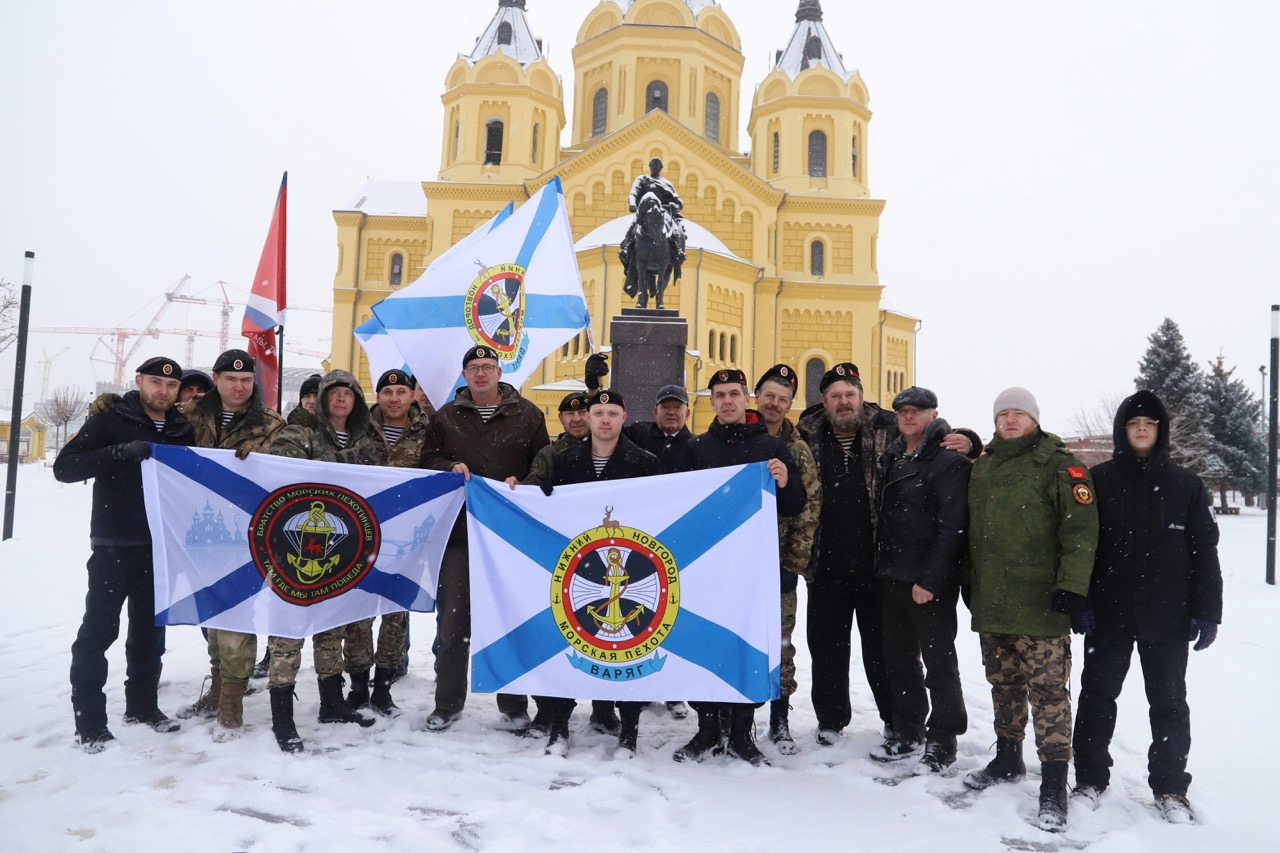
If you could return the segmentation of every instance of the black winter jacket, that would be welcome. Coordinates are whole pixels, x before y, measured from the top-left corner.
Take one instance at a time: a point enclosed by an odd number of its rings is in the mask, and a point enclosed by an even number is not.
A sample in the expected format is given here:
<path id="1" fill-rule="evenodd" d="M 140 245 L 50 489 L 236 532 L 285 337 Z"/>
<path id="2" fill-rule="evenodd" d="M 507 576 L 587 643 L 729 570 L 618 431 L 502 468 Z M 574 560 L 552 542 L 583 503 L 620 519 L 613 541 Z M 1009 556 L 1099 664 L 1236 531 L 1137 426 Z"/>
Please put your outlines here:
<path id="1" fill-rule="evenodd" d="M 674 436 L 668 436 L 655 422 L 639 421 L 625 426 L 623 434 L 635 445 L 657 457 L 661 463 L 664 474 L 688 469 L 687 446 L 693 435 L 687 427 L 683 427 Z"/>
<path id="2" fill-rule="evenodd" d="M 951 430 L 945 420 L 935 419 L 928 427 L 918 452 L 912 457 L 904 456 L 904 443 L 901 437 L 894 441 L 881 459 L 882 484 L 878 527 L 878 576 L 917 584 L 937 596 L 958 589 L 960 570 L 967 548 L 968 505 L 967 500 L 968 480 L 973 465 L 958 453 L 943 449 L 939 442 Z"/>
<path id="3" fill-rule="evenodd" d="M 166 411 L 164 429 L 159 431 L 143 407 L 137 390 L 124 395 L 111 410 L 90 417 L 59 453 L 54 464 L 54 476 L 59 482 L 70 483 L 94 478 L 90 537 L 93 547 L 116 547 L 150 545 L 151 538 L 144 508 L 140 462 L 123 463 L 112 458 L 113 446 L 136 440 L 160 444 L 191 446 L 195 439 L 191 423 L 175 407 Z"/>
<path id="4" fill-rule="evenodd" d="M 688 445 L 691 470 L 699 470 L 768 461 L 775 458 L 781 460 L 787 468 L 788 478 L 786 487 L 777 489 L 777 516 L 792 517 L 802 511 L 808 497 L 791 453 L 785 443 L 768 433 L 766 426 L 755 411 L 749 411 L 747 423 L 726 425 L 715 420 L 707 432 L 692 438 Z"/>
<path id="5" fill-rule="evenodd" d="M 1175 464 L 1169 457 L 1168 415 L 1161 401 L 1151 391 L 1141 391 L 1123 401 L 1114 421 L 1114 458 L 1091 468 L 1099 507 L 1100 533 L 1088 599 L 1095 612 L 1098 633 L 1155 642 L 1186 642 L 1192 617 L 1220 624 L 1222 612 L 1222 582 L 1217 550 L 1219 535 L 1206 487 L 1197 475 Z M 1156 446 L 1145 459 L 1134 455 L 1124 427 L 1138 409 L 1156 413 L 1159 428 Z"/>
<path id="6" fill-rule="evenodd" d="M 603 480 L 615 480 L 654 475 L 661 473 L 660 463 L 656 456 L 640 448 L 623 434 L 600 474 L 596 474 L 592 457 L 590 438 L 575 442 L 554 456 L 552 462 L 552 485 L 585 483 Z"/>

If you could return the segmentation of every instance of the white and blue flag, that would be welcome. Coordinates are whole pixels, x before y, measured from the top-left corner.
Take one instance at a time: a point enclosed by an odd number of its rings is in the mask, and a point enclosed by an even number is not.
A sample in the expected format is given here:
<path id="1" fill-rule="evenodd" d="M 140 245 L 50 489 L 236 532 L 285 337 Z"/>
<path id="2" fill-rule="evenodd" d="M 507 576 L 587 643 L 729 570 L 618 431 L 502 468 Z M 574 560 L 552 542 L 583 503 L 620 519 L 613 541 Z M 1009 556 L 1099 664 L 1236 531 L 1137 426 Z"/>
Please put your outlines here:
<path id="1" fill-rule="evenodd" d="M 239 461 L 233 451 L 154 445 L 152 458 L 142 463 L 144 499 L 152 539 L 157 625 L 203 625 L 238 632 L 299 638 L 387 612 L 433 610 L 441 556 L 464 497 L 460 474 L 300 460 L 255 453 Z"/>
<path id="2" fill-rule="evenodd" d="M 762 702 L 780 696 L 781 630 L 778 542 L 774 482 L 764 463 L 670 475 L 557 487 L 549 497 L 531 485 L 515 489 L 476 477 L 466 483 L 471 584 L 472 690 L 604 700 Z"/>
<path id="3" fill-rule="evenodd" d="M 366 353 L 370 376 L 377 378 L 389 370 L 401 370 L 412 373 L 412 369 L 376 314 L 354 329 L 354 335 Z M 471 245 L 484 237 L 514 211 L 514 205 L 510 203 L 495 216 L 449 249 L 431 263 L 423 274 L 410 287 L 424 276 L 429 275 L 433 268 L 456 253 L 467 252 Z"/>
<path id="4" fill-rule="evenodd" d="M 541 360 L 588 325 L 589 320 L 560 181 L 555 177 L 528 201 L 461 251 L 454 250 L 441 257 L 413 284 L 373 306 L 373 312 L 435 407 L 444 406 L 462 385 L 461 358 L 472 346 L 484 346 L 496 352 L 505 381 L 517 387 L 539 366 Z"/>

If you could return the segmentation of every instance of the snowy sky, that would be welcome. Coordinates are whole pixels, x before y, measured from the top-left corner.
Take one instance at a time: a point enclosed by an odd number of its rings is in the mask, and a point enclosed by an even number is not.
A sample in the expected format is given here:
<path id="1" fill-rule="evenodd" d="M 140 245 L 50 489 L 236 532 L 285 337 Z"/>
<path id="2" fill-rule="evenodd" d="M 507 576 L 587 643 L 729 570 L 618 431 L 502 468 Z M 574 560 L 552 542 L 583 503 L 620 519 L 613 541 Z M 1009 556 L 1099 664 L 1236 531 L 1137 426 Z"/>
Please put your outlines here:
<path id="1" fill-rule="evenodd" d="M 1022 383 L 1038 395 L 1046 429 L 1068 433 L 1075 410 L 1129 389 L 1147 336 L 1168 315 L 1181 325 L 1193 355 L 1203 364 L 1222 351 L 1252 389 L 1269 357 L 1269 305 L 1280 300 L 1280 259 L 1269 243 L 1280 230 L 1277 119 L 1266 84 L 1280 77 L 1280 6 L 1259 0 L 1210 5 L 1174 0 L 955 3 L 948 0 L 827 0 L 824 21 L 848 66 L 860 69 L 871 93 L 870 180 L 873 197 L 886 199 L 877 257 L 889 307 L 921 318 L 918 381 L 940 393 L 942 415 L 989 433 L 991 401 L 1002 387 Z M 157 310 L 162 293 L 190 274 L 188 292 L 216 298 L 220 279 L 240 295 L 257 264 L 281 171 L 290 171 L 289 273 L 291 302 L 328 307 L 336 258 L 332 210 L 344 204 L 366 179 L 431 180 L 438 173 L 443 76 L 458 52 L 470 50 L 497 3 L 444 4 L 420 0 L 224 2 L 212 5 L 138 0 L 93 3 L 0 3 L 0 276 L 19 283 L 24 250 L 37 252 L 33 326 L 143 326 Z M 743 145 L 751 91 L 792 28 L 795 3 L 722 0 L 744 43 Z M 90 361 L 93 336 L 34 336 L 28 353 L 28 400 L 40 392 L 42 350 L 55 355 L 49 387 L 110 378 L 110 365 Z M 570 96 L 576 28 L 597 0 L 528 0 L 529 16 Z M 288 337 L 312 349 L 329 351 L 329 315 L 295 311 Z M 217 329 L 216 308 L 174 305 L 165 325 Z M 185 352 L 184 339 L 145 343 L 137 355 Z M 0 357 L 0 395 L 9 402 L 13 350 Z M 217 340 L 197 344 L 196 362 L 211 363 Z"/>

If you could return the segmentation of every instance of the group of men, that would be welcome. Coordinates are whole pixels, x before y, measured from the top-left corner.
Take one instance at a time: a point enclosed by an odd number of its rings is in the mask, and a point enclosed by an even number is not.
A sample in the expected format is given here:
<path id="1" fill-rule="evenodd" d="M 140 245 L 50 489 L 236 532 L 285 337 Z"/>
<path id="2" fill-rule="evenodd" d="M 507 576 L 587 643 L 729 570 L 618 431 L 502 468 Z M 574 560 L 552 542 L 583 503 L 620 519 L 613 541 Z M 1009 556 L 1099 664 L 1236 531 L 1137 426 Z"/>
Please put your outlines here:
<path id="1" fill-rule="evenodd" d="M 955 645 L 958 599 L 969 605 L 992 695 L 997 739 L 995 759 L 963 780 L 974 790 L 1026 777 L 1022 749 L 1030 703 L 1041 769 L 1040 826 L 1052 832 L 1066 826 L 1068 761 L 1075 755 L 1076 796 L 1093 806 L 1108 786 L 1116 703 L 1136 641 L 1151 705 L 1150 785 L 1169 820 L 1191 820 L 1186 765 L 1190 734 L 1185 685 L 1188 635 L 1207 648 L 1221 619 L 1221 578 L 1216 555 L 1217 532 L 1201 481 L 1169 460 L 1168 416 L 1157 397 L 1145 390 L 1126 400 L 1115 417 L 1115 459 L 1088 471 L 1040 423 L 1036 398 L 1023 388 L 1007 388 L 994 403 L 995 436 L 986 447 L 971 430 L 954 431 L 939 416 L 937 395 L 917 386 L 897 394 L 891 413 L 865 400 L 857 365 L 841 362 L 821 376 L 820 401 L 789 421 L 798 383 L 793 367 L 775 364 L 753 385 L 737 368 L 716 369 L 706 387 L 716 419 L 704 434 L 690 433 L 688 395 L 682 384 L 663 387 L 654 402 L 653 420 L 630 423 L 622 394 L 599 385 L 608 368 L 600 355 L 588 360 L 588 393 L 567 394 L 558 410 L 564 433 L 552 444 L 541 411 L 503 379 L 497 352 L 477 345 L 462 356 L 463 388 L 429 418 L 413 400 L 417 383 L 401 370 L 382 374 L 371 410 L 354 375 L 334 370 L 314 382 L 314 412 L 301 405 L 286 422 L 262 405 L 249 355 L 236 349 L 219 356 L 208 392 L 175 408 L 183 371 L 172 359 L 152 358 L 138 368 L 137 389 L 94 413 L 58 456 L 54 474 L 64 482 L 95 478 L 86 614 L 72 653 L 72 697 L 78 741 L 92 752 L 112 741 L 105 712 L 106 648 L 118 637 L 120 607 L 129 600 L 125 720 L 169 732 L 178 728 L 155 703 L 163 641 L 154 625 L 150 541 L 142 506 L 139 462 L 150 455 L 149 443 L 184 444 L 356 464 L 413 466 L 544 488 L 764 461 L 777 487 L 783 658 L 781 696 L 770 704 L 768 738 L 784 756 L 798 750 L 787 715 L 796 688 L 794 634 L 800 577 L 807 584 L 807 636 L 818 744 L 833 746 L 852 720 L 849 669 L 855 620 L 868 684 L 885 732 L 870 757 L 883 763 L 915 758 L 914 773 L 948 773 L 968 724 Z M 405 654 L 407 618 L 403 613 L 383 617 L 375 649 L 370 618 L 313 637 L 321 722 L 373 723 L 359 711 L 398 712 L 389 690 Z M 450 729 L 465 707 L 471 619 L 466 522 L 460 517 L 449 538 L 439 573 L 434 707 L 424 722 L 428 732 Z M 194 710 L 215 716 L 220 738 L 243 727 L 243 699 L 256 656 L 256 637 L 210 629 L 211 687 Z M 723 752 L 756 764 L 769 763 L 754 740 L 754 705 L 694 702 L 698 732 L 672 756 L 684 762 Z M 548 754 L 566 753 L 574 700 L 594 697 L 536 697 L 533 717 L 527 696 L 498 694 L 501 727 L 547 739 Z M 281 750 L 303 750 L 292 712 L 302 641 L 272 637 L 267 646 L 273 730 Z M 618 757 L 636 753 L 641 704 L 595 702 L 589 724 L 618 737 Z M 1071 630 L 1089 635 L 1074 742 L 1069 691 Z M 679 717 L 685 697 L 671 696 L 668 706 Z"/>

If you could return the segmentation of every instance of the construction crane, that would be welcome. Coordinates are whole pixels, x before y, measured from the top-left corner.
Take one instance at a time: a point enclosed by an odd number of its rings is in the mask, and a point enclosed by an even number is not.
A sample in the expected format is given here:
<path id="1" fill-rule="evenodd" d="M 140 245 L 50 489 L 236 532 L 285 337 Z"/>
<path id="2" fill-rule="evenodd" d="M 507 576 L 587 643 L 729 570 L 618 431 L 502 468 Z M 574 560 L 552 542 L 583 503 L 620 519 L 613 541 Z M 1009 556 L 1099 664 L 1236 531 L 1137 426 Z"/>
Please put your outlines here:
<path id="1" fill-rule="evenodd" d="M 48 389 L 52 363 L 56 358 L 68 351 L 69 347 L 64 347 L 52 356 L 48 355 L 47 351 L 42 349 L 42 355 L 41 362 L 43 366 L 41 394 L 40 398 L 42 402 L 48 400 Z"/>

